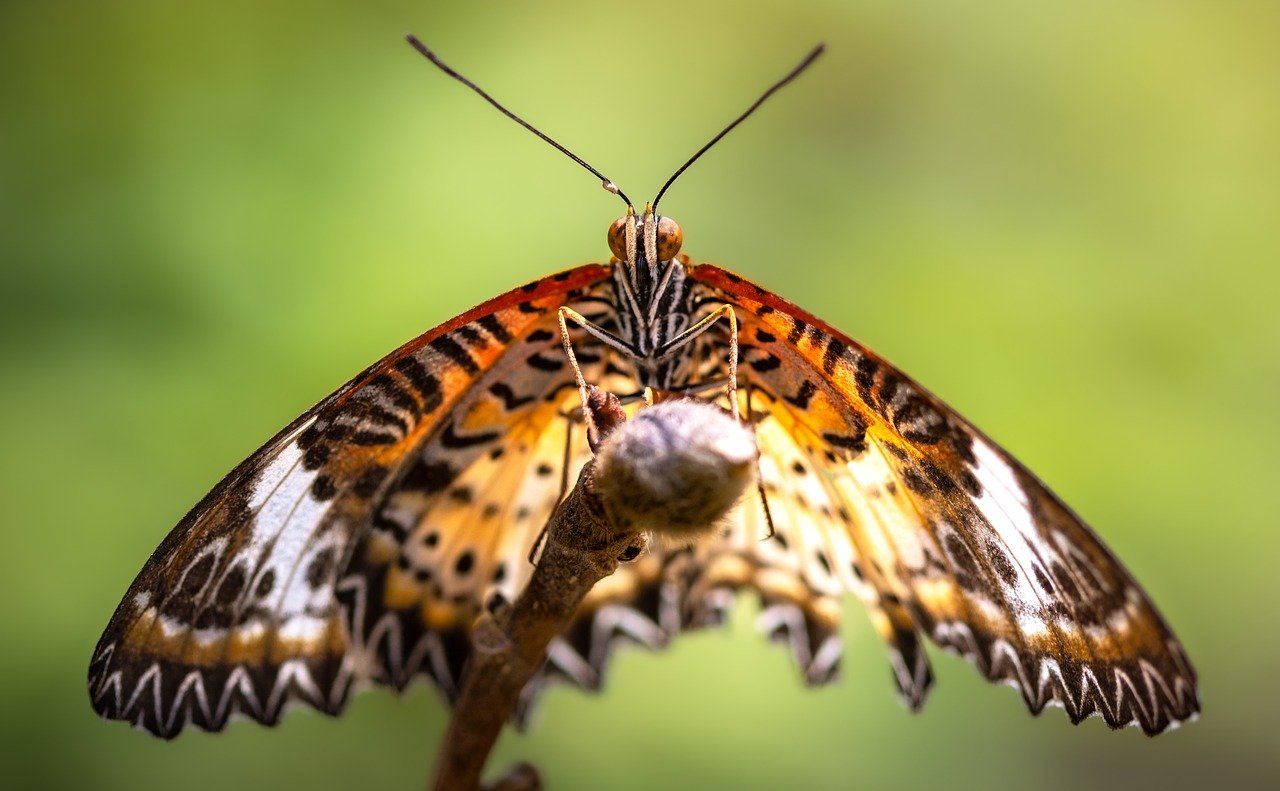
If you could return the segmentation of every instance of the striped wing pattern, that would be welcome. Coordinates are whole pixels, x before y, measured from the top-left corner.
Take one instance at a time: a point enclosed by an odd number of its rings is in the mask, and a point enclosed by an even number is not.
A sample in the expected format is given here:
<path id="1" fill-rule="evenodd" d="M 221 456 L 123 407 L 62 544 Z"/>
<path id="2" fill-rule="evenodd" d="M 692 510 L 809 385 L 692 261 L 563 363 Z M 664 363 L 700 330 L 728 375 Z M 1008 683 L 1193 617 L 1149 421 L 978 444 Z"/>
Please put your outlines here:
<path id="1" fill-rule="evenodd" d="M 925 638 L 966 657 L 990 680 L 1014 685 L 1034 714 L 1053 704 L 1064 708 L 1074 723 L 1096 714 L 1114 728 L 1132 725 L 1153 736 L 1197 715 L 1196 675 L 1175 637 L 1138 584 L 1086 525 L 1020 464 L 926 390 L 865 348 L 776 295 L 716 266 L 700 265 L 688 271 L 701 287 L 700 302 L 738 308 L 741 388 L 761 449 L 760 474 L 774 535 L 758 497 L 742 502 L 720 535 L 687 548 L 658 548 L 593 591 L 575 625 L 553 644 L 544 673 L 525 690 L 527 702 L 544 680 L 566 680 L 591 690 L 600 687 L 611 647 L 624 642 L 659 648 L 680 631 L 722 623 L 739 590 L 756 592 L 762 604 L 759 627 L 790 649 L 807 684 L 824 684 L 839 676 L 839 596 L 851 590 L 863 601 L 888 650 L 893 678 L 904 703 L 913 710 L 921 708 L 934 679 L 923 644 Z M 722 335 L 696 354 L 723 361 L 728 340 Z"/>
<path id="2" fill-rule="evenodd" d="M 387 356 L 286 428 L 222 481 L 167 537 L 130 588 L 94 652 L 89 676 L 91 697 L 98 712 L 171 738 L 188 722 L 215 731 L 237 712 L 271 725 L 292 699 L 337 714 L 354 683 L 369 680 L 399 689 L 423 675 L 452 703 L 465 672 L 471 623 L 491 595 L 515 598 L 529 574 L 528 550 L 558 499 L 590 455 L 573 411 L 579 398 L 559 343 L 554 310 L 567 304 L 610 332 L 618 327 L 607 266 L 587 265 L 511 291 L 433 330 Z M 546 664 L 523 692 L 520 722 L 547 681 L 599 689 L 612 649 L 621 642 L 659 648 L 681 631 L 722 623 L 739 590 L 760 596 L 762 629 L 790 648 L 807 683 L 823 684 L 839 675 L 839 597 L 852 589 L 865 604 L 889 651 L 893 676 L 907 706 L 919 709 L 933 680 L 922 637 L 969 657 L 986 677 L 1017 686 L 1033 713 L 1060 704 L 1074 721 L 1098 713 L 1113 727 L 1132 724 L 1156 734 L 1198 712 L 1194 674 L 1180 646 L 1139 586 L 1085 525 L 1025 469 L 932 395 L 863 347 L 778 297 L 720 268 L 688 265 L 701 305 L 734 304 L 740 325 L 740 393 L 760 443 L 763 498 L 746 497 L 716 536 L 691 546 L 658 546 L 597 585 L 566 632 L 551 643 Z M 585 334 L 573 333 L 586 378 L 619 394 L 636 389 L 632 368 Z M 727 336 L 713 331 L 691 347 L 702 382 L 725 373 Z"/>
<path id="3" fill-rule="evenodd" d="M 490 562 L 503 542 L 518 542 L 541 526 L 560 489 L 539 472 L 559 400 L 572 385 L 556 328 L 556 309 L 564 304 L 592 313 L 591 295 L 607 288 L 608 267 L 589 264 L 524 286 L 479 306 L 394 351 L 293 422 L 222 480 L 167 536 L 132 583 L 96 647 L 88 674 L 93 707 L 104 717 L 127 720 L 161 737 L 174 737 L 188 721 L 205 730 L 220 730 L 234 713 L 273 725 L 286 702 L 299 700 L 331 715 L 342 710 L 352 683 L 370 678 L 400 684 L 411 671 L 449 668 L 449 631 L 439 629 L 426 654 L 407 659 L 404 652 L 424 648 L 380 615 L 390 610 L 415 612 L 418 628 L 453 625 L 478 607 L 481 576 L 496 582 L 504 569 L 515 586 L 524 569 Z M 471 518 L 464 476 L 482 469 L 496 480 L 522 480 L 533 469 L 516 510 Z M 431 582 L 421 576 L 431 559 L 385 546 L 387 536 L 425 538 L 429 527 L 403 524 L 406 513 L 439 527 L 440 551 L 451 558 Z M 513 447 L 517 448 L 504 461 L 493 450 Z M 553 458 L 562 464 L 563 439 Z"/>
<path id="4" fill-rule="evenodd" d="M 918 637 L 922 634 L 970 659 L 988 679 L 1013 684 L 1036 714 L 1048 703 L 1062 706 L 1074 722 L 1097 713 L 1112 727 L 1135 725 L 1154 735 L 1198 713 L 1194 672 L 1182 648 L 1141 588 L 1089 528 L 1022 466 L 930 393 L 862 346 L 775 295 L 715 266 L 692 266 L 689 276 L 739 310 L 743 363 L 762 446 L 762 473 L 772 511 L 785 514 L 773 540 L 791 543 L 807 587 L 820 596 L 840 587 L 858 592 L 870 608 L 875 625 L 889 647 L 895 677 L 907 703 L 920 706 L 932 677 Z"/>

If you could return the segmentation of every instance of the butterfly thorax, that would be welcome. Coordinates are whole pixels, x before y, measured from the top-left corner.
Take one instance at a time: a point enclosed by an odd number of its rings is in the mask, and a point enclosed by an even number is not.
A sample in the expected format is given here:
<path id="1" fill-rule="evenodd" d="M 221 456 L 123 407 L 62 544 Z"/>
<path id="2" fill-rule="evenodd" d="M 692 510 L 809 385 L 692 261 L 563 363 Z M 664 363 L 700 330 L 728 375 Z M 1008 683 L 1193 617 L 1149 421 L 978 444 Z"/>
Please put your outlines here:
<path id="1" fill-rule="evenodd" d="M 676 354 L 671 344 L 689 328 L 693 319 L 694 301 L 684 262 L 679 254 L 683 234 L 675 221 L 655 214 L 651 208 L 646 207 L 645 215 L 639 219 L 630 211 L 611 226 L 607 237 L 615 258 L 612 274 L 615 306 L 622 352 L 632 359 L 640 387 L 671 389 L 688 383 L 692 370 L 689 355 Z"/>

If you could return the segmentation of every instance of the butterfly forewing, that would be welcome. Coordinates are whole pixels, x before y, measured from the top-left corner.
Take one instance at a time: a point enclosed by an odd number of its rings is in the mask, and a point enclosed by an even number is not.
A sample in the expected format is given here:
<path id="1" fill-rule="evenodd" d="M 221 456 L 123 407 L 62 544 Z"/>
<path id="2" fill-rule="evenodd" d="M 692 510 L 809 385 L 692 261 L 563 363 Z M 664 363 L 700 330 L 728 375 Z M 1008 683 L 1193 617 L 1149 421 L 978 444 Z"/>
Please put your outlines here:
<path id="1" fill-rule="evenodd" d="M 508 432 L 527 435 L 530 450 L 513 453 L 511 466 L 492 470 L 495 476 L 517 477 L 543 450 L 543 435 L 558 418 L 550 404 L 573 380 L 563 361 L 555 315 L 561 304 L 592 312 L 591 294 L 607 286 L 607 267 L 588 265 L 525 286 L 477 307 L 396 350 L 303 415 L 234 470 L 176 526 L 137 576 L 98 643 L 88 676 L 94 707 L 106 717 L 128 720 L 161 736 L 173 737 L 188 720 L 205 729 L 220 729 L 234 712 L 272 724 L 286 701 L 296 699 L 333 714 L 342 708 L 352 681 L 367 677 L 399 683 L 418 666 L 404 651 L 422 649 L 403 634 L 371 633 L 381 614 L 407 602 L 420 623 L 444 633 L 478 607 L 482 588 L 463 579 L 470 565 L 494 579 L 497 568 L 477 563 L 521 537 L 503 527 L 508 521 L 466 521 L 446 505 L 462 497 L 454 482 L 495 447 L 508 447 Z M 414 576 L 425 565 L 401 541 L 431 528 L 409 523 L 428 515 L 439 520 L 452 571 L 425 592 Z M 559 480 L 532 485 L 524 496 L 531 513 L 515 524 L 540 527 L 558 491 Z"/>
<path id="2" fill-rule="evenodd" d="M 892 649 L 896 676 L 907 700 L 918 706 L 930 675 L 910 631 L 918 630 L 971 659 L 988 678 L 1015 683 L 1034 712 L 1053 702 L 1063 706 L 1074 721 L 1097 712 L 1113 727 L 1135 724 L 1154 734 L 1196 714 L 1195 675 L 1177 641 L 1140 587 L 1083 522 L 1016 461 L 922 387 L 851 339 L 761 288 L 717 267 L 702 265 L 688 271 L 710 294 L 738 307 L 746 385 L 759 391 L 761 438 L 770 436 L 769 422 L 776 421 L 795 442 L 793 459 L 781 443 L 762 443 L 762 453 L 774 456 L 774 466 L 812 469 L 820 480 L 821 501 L 793 487 L 779 490 L 768 502 L 793 502 L 830 534 L 827 557 L 801 555 L 811 587 L 820 592 L 832 568 L 844 572 L 836 553 L 848 544 L 856 591 L 865 580 L 875 622 Z"/>
<path id="3" fill-rule="evenodd" d="M 526 558 L 548 516 L 590 455 L 577 411 L 579 397 L 575 380 L 561 348 L 553 312 L 551 320 L 511 343 L 513 351 L 459 402 L 454 430 L 439 433 L 425 444 L 402 476 L 374 508 L 373 529 L 362 539 L 338 589 L 351 614 L 352 650 L 368 659 L 371 678 L 402 687 L 421 671 L 430 676 L 450 703 L 456 695 L 469 647 L 469 630 L 480 605 L 496 594 L 511 602 L 533 569 Z M 594 377 L 604 377 L 607 355 L 587 338 L 574 336 L 580 364 Z"/>

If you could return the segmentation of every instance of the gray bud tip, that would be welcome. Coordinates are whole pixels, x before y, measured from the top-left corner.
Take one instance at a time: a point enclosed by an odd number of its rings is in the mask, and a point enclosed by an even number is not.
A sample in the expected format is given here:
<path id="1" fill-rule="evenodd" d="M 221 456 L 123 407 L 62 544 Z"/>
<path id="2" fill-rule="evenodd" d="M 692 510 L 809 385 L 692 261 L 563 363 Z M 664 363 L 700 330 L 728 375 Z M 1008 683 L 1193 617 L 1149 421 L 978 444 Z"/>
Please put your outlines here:
<path id="1" fill-rule="evenodd" d="M 609 515 L 621 526 L 677 537 L 688 537 L 713 530 L 754 480 L 758 452 L 753 431 L 712 404 L 697 399 L 667 401 L 639 411 L 635 418 L 621 425 L 605 442 L 598 457 L 597 484 Z"/>

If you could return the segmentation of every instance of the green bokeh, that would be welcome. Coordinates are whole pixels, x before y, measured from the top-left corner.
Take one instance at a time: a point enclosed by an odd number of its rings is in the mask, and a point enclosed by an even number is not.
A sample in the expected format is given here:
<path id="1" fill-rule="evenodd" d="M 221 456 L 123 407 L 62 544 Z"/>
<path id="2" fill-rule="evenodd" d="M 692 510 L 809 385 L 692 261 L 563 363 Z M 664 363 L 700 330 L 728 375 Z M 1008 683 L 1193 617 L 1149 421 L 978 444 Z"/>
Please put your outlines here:
<path id="1" fill-rule="evenodd" d="M 602 697 L 551 690 L 529 735 L 504 737 L 493 765 L 530 758 L 556 788 L 916 788 L 1241 787 L 1277 784 L 1278 520 L 1274 505 L 1280 397 L 1280 3 L 1203 0 L 977 3 L 834 0 L 802 3 L 460 3 L 125 1 L 0 5 L 0 487 L 7 573 L 0 577 L 0 752 L 6 786 L 76 788 L 414 788 L 422 783 L 446 716 L 428 689 L 362 695 L 338 721 L 297 710 L 273 731 L 249 724 L 163 743 L 91 715 L 83 683 L 89 653 L 126 585 L 172 523 L 258 442 L 387 349 L 514 283 L 605 254 L 604 229 L 620 207 L 581 171 L 428 67 L 398 37 L 412 28 L 465 71 L 640 197 L 818 39 L 830 44 L 825 60 L 693 169 L 663 203 L 684 224 L 687 251 L 765 283 L 895 360 L 1017 454 L 1092 522 L 1158 601 L 1202 674 L 1203 720 L 1154 740 L 1093 721 L 1074 729 L 1058 711 L 1032 721 L 1012 690 L 987 686 L 960 660 L 936 653 L 937 687 L 923 715 L 908 716 L 894 699 L 882 650 L 857 604 L 849 603 L 844 681 L 819 691 L 804 690 L 785 652 L 753 635 L 746 602 L 730 631 L 686 637 L 665 653 L 622 652 Z"/>

